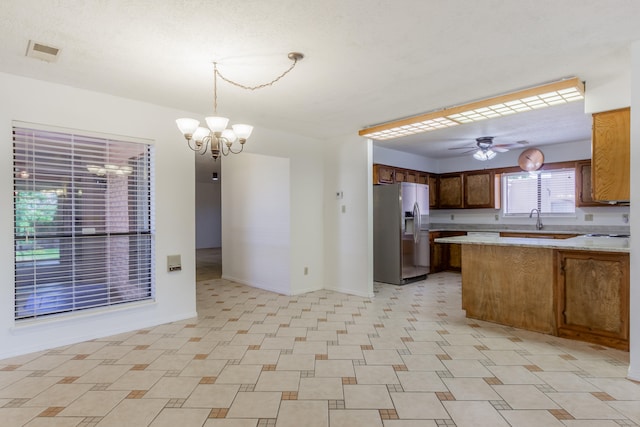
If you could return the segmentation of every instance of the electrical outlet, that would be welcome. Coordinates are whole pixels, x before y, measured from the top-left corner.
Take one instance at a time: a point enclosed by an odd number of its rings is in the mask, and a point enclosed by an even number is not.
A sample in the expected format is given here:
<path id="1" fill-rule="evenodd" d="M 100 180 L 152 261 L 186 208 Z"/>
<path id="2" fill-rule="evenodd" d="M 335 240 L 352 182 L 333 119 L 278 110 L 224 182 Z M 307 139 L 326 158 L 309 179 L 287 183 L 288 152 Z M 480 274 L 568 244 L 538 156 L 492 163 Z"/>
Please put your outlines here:
<path id="1" fill-rule="evenodd" d="M 346 205 L 342 205 L 341 207 L 341 211 L 342 213 L 346 213 Z"/>
<path id="2" fill-rule="evenodd" d="M 625 224 L 629 223 L 629 214 L 625 213 L 623 214 L 622 215 L 622 219 Z"/>
<path id="3" fill-rule="evenodd" d="M 308 267 L 305 266 L 304 269 L 304 275 L 308 275 Z"/>
<path id="4" fill-rule="evenodd" d="M 499 220 L 499 216 L 500 215 L 496 214 L 494 216 L 495 221 L 498 221 Z"/>
<path id="5" fill-rule="evenodd" d="M 585 214 L 584 216 L 584 220 L 587 221 L 593 221 L 593 214 Z"/>
<path id="6" fill-rule="evenodd" d="M 454 220 L 455 216 L 454 214 L 451 214 L 450 217 L 451 220 Z"/>

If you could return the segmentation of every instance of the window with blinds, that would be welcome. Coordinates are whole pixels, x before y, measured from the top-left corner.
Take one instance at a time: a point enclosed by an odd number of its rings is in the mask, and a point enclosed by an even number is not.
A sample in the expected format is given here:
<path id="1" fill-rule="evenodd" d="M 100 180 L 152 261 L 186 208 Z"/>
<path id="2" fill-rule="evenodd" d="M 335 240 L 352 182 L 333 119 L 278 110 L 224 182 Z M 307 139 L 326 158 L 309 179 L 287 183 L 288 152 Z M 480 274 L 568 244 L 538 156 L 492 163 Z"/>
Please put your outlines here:
<path id="1" fill-rule="evenodd" d="M 504 215 L 529 215 L 532 209 L 539 209 L 541 214 L 551 214 L 556 215 L 575 214 L 575 168 L 547 170 L 532 172 L 523 172 L 503 174 L 503 203 Z"/>
<path id="2" fill-rule="evenodd" d="M 131 139 L 80 134 L 55 128 L 51 129 L 29 124 L 13 123 L 15 286 L 15 319 L 30 319 L 134 302 L 154 299 L 154 276 L 153 261 L 154 243 L 153 168 L 152 145 Z"/>

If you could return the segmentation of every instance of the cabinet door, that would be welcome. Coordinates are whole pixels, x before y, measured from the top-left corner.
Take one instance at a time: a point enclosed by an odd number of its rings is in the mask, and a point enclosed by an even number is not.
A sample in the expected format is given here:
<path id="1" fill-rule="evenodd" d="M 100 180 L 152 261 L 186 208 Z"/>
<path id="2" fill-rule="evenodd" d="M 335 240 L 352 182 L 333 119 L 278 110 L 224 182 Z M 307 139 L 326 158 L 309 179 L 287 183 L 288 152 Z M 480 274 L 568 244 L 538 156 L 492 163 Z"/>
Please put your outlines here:
<path id="1" fill-rule="evenodd" d="M 374 172 L 373 183 L 376 184 L 389 184 L 394 183 L 394 168 L 386 165 L 375 164 L 373 167 L 373 174 Z"/>
<path id="2" fill-rule="evenodd" d="M 604 205 L 593 200 L 592 193 L 592 168 L 590 159 L 576 162 L 575 180 L 576 190 L 576 201 L 575 205 L 578 207 L 589 206 L 602 206 Z"/>
<path id="3" fill-rule="evenodd" d="M 429 195 L 429 206 L 433 209 L 438 208 L 439 204 L 438 203 L 439 181 L 438 176 L 434 175 L 428 175 Z"/>
<path id="4" fill-rule="evenodd" d="M 396 183 L 405 182 L 407 181 L 407 171 L 403 169 L 395 169 L 395 181 Z"/>
<path id="5" fill-rule="evenodd" d="M 605 252 L 569 251 L 558 251 L 557 304 L 557 321 L 558 335 L 627 350 L 629 345 L 629 255 Z"/>
<path id="6" fill-rule="evenodd" d="M 440 208 L 464 208 L 463 189 L 463 173 L 454 173 L 452 174 L 446 174 L 440 175 L 439 179 L 438 200 Z"/>
<path id="7" fill-rule="evenodd" d="M 418 172 L 416 171 L 411 170 L 407 170 L 405 173 L 406 178 L 406 182 L 415 183 L 419 182 L 418 181 Z"/>
<path id="8" fill-rule="evenodd" d="M 424 184 L 429 184 L 429 174 L 428 174 L 424 172 L 417 172 L 417 183 Z"/>
<path id="9" fill-rule="evenodd" d="M 630 108 L 615 110 L 593 114 L 592 145 L 592 183 L 593 199 L 597 201 L 629 201 L 630 197 Z"/>
<path id="10" fill-rule="evenodd" d="M 494 201 L 494 173 L 491 171 L 477 171 L 473 172 L 466 172 L 464 175 L 464 203 L 466 208 L 493 208 L 495 204 Z"/>

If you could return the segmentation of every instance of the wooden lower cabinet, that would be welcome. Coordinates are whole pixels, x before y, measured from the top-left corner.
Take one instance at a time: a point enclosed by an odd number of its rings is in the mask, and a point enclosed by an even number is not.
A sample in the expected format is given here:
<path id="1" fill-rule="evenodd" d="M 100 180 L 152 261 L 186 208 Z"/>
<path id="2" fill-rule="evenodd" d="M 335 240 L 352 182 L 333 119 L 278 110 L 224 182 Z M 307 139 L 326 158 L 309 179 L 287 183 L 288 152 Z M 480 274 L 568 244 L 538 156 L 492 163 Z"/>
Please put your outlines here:
<path id="1" fill-rule="evenodd" d="M 462 245 L 462 306 L 468 317 L 548 334 L 555 334 L 555 329 L 553 288 L 555 259 L 553 249 L 515 246 L 473 245 Z"/>
<path id="2" fill-rule="evenodd" d="M 556 282 L 557 305 L 557 324 L 558 336 L 572 338 L 625 350 L 629 350 L 629 255 L 625 253 L 570 251 L 557 251 L 558 270 Z"/>
<path id="3" fill-rule="evenodd" d="M 442 271 L 461 271 L 462 262 L 461 259 L 461 244 L 439 243 L 435 243 L 434 240 L 441 237 L 450 237 L 466 235 L 466 232 L 450 231 L 438 231 L 434 232 L 430 232 L 430 273 L 436 273 Z"/>

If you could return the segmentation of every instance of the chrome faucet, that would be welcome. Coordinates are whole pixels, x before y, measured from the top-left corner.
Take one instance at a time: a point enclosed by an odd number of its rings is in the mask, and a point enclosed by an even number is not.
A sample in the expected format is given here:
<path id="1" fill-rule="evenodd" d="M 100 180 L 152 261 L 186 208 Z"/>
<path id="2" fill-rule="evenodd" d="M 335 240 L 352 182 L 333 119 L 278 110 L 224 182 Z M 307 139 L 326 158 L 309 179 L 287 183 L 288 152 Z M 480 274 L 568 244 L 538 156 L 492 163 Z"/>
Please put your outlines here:
<path id="1" fill-rule="evenodd" d="M 537 213 L 536 229 L 539 230 L 540 230 L 543 228 L 543 224 L 540 217 L 540 210 L 536 208 L 533 208 L 530 213 L 529 218 L 532 218 L 534 211 Z"/>

